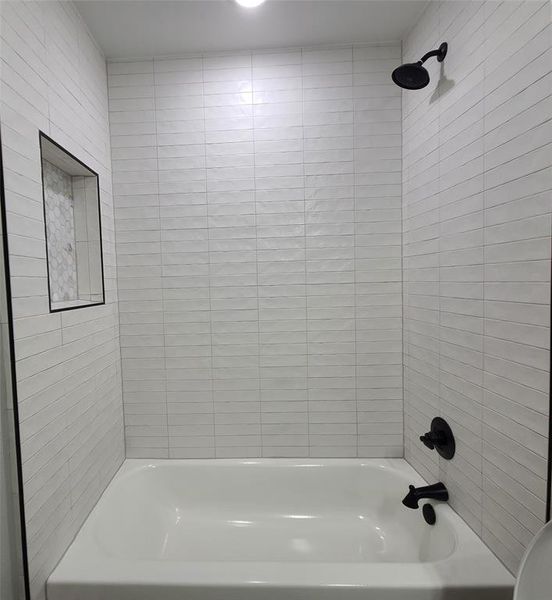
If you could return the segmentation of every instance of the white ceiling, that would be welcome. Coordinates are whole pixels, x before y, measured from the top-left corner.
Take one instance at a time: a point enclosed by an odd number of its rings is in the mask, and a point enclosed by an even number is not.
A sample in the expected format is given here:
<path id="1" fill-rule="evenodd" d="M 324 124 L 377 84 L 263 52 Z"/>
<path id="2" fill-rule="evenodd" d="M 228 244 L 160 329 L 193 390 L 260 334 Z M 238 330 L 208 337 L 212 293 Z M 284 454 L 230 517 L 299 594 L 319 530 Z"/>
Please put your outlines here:
<path id="1" fill-rule="evenodd" d="M 232 0 L 78 0 L 77 5 L 92 33 L 108 58 L 124 58 L 189 53 L 189 52 L 320 45 L 353 42 L 398 41 L 416 21 L 428 0 L 268 0 L 258 8 L 248 9 L 239 6 Z"/>

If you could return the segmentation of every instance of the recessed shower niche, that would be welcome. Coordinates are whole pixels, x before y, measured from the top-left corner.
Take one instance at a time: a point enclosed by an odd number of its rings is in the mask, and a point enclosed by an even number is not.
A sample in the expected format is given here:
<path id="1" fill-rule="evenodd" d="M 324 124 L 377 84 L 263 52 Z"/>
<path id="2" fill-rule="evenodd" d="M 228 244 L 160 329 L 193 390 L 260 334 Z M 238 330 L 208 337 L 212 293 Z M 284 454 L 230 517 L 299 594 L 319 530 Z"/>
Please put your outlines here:
<path id="1" fill-rule="evenodd" d="M 47 256 L 50 312 L 77 308 L 104 303 L 104 292 L 99 185 L 98 174 L 41 132 L 40 139 L 44 212 Z"/>

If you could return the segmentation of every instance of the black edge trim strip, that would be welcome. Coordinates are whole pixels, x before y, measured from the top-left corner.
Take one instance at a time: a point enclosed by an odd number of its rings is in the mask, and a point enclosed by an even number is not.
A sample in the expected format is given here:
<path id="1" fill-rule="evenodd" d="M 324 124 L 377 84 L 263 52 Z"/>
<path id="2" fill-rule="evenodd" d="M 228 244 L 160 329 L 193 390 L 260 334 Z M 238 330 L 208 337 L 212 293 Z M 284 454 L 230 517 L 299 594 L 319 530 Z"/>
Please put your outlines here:
<path id="1" fill-rule="evenodd" d="M 550 319 L 549 323 L 550 333 L 550 341 L 549 352 L 550 358 L 549 381 L 549 413 L 548 450 L 547 492 L 546 509 L 545 520 L 548 521 L 552 518 L 552 503 L 552 300 L 550 306 Z M 551 261 L 551 278 L 552 276 L 552 259 Z M 552 248 L 552 237 L 551 239 L 551 250 Z M 552 278 L 551 280 L 551 289 L 552 287 Z"/>
<path id="2" fill-rule="evenodd" d="M 14 327 L 11 288 L 11 280 L 7 223 L 7 215 L 5 199 L 1 133 L 0 131 L 0 208 L 2 227 L 2 237 L 7 316 L 9 340 L 9 349 L 12 395 L 14 422 L 15 448 L 19 507 L 22 554 L 22 561 L 24 584 L 24 591 L 26 600 L 30 600 L 29 562 L 28 557 L 25 509 L 22 460 L 21 450 L 20 427 L 18 404 Z"/>

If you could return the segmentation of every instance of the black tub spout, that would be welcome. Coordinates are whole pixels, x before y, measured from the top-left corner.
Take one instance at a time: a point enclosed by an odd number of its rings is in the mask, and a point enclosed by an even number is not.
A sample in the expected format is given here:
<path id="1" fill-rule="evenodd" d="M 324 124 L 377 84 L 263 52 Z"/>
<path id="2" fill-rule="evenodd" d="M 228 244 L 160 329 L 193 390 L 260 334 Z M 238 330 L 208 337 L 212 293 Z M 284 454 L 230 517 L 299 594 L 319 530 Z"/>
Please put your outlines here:
<path id="1" fill-rule="evenodd" d="M 413 509 L 419 508 L 418 502 L 422 499 L 432 499 L 442 501 L 448 501 L 449 497 L 448 491 L 442 481 L 435 484 L 417 488 L 412 485 L 409 486 L 409 492 L 402 502 L 406 507 Z"/>

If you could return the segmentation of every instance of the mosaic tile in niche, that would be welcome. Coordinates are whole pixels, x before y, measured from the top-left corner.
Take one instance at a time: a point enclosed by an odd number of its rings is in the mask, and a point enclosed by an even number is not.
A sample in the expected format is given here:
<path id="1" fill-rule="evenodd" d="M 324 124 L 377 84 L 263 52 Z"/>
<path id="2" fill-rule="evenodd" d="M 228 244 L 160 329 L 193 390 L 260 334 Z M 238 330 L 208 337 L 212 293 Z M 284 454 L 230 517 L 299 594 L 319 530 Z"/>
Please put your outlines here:
<path id="1" fill-rule="evenodd" d="M 46 225 L 48 243 L 48 257 L 51 301 L 57 302 L 77 299 L 77 276 L 75 254 L 75 233 L 72 186 L 72 177 L 44 159 L 43 168 Z"/>

